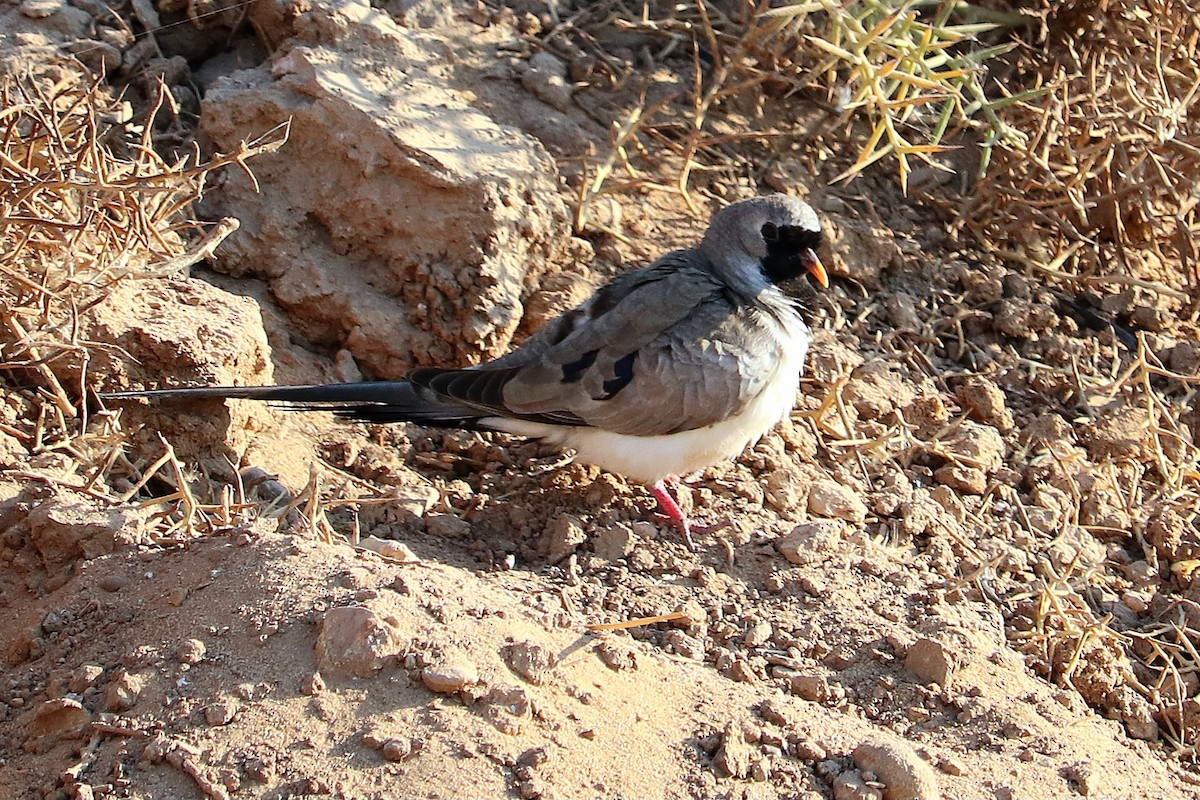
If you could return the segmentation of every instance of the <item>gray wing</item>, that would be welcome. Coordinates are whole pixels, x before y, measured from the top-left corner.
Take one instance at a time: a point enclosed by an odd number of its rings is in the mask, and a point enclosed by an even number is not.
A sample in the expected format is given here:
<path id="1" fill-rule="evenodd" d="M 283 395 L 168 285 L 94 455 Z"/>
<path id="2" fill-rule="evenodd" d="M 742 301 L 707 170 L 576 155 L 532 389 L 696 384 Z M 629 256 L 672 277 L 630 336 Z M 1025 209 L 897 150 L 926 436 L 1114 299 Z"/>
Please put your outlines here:
<path id="1" fill-rule="evenodd" d="M 408 376 L 413 383 L 459 403 L 498 415 L 566 425 L 586 425 L 631 435 L 660 435 L 707 426 L 736 413 L 762 390 L 783 352 L 775 326 L 766 316 L 734 298 L 707 272 L 687 264 L 685 253 L 673 253 L 648 268 L 623 275 L 597 292 L 590 300 L 547 324 L 519 349 L 491 363 L 467 370 L 418 369 Z"/>

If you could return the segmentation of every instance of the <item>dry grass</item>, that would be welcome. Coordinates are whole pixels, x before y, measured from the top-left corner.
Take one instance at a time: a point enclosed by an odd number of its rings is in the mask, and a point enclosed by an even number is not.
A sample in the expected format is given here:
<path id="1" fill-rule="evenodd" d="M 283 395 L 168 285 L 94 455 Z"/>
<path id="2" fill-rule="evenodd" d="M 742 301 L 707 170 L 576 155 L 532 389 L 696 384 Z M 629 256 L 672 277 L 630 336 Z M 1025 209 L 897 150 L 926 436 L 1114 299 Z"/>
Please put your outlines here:
<path id="1" fill-rule="evenodd" d="M 691 54 L 690 84 L 679 94 L 648 106 L 645 100 L 612 128 L 610 152 L 582 182 L 577 228 L 589 224 L 589 205 L 598 197 L 642 187 L 677 191 L 690 203 L 688 191 L 694 171 L 755 170 L 755 160 L 731 145 L 756 142 L 773 158 L 791 142 L 809 139 L 811 121 L 773 119 L 769 108 L 799 92 L 818 90 L 844 123 L 866 119 L 872 128 L 854 163 L 835 180 L 849 180 L 877 161 L 892 157 L 905 191 L 914 159 L 941 170 L 949 169 L 934 157 L 950 148 L 943 141 L 977 128 L 985 151 L 1024 139 L 998 115 L 1003 106 L 1043 92 L 1039 89 L 1014 97 L 986 97 L 987 62 L 1009 51 L 1014 44 L 985 45 L 977 38 L 1010 25 L 1028 23 L 1028 17 L 993 13 L 966 3 L 932 3 L 901 0 L 838 3 L 828 0 L 778 6 L 766 0 L 746 3 L 739 14 L 726 14 L 715 4 L 701 1 L 683 4 L 643 3 L 634 8 L 620 2 L 598 3 L 554 29 L 545 39 L 574 38 L 595 51 L 618 85 L 634 79 L 634 70 L 613 68 L 620 60 L 598 48 L 592 31 L 604 25 L 659 40 L 662 47 L 643 55 L 654 62 L 680 52 Z M 676 166 L 674 181 L 659 185 L 634 163 L 639 155 L 652 163 L 666 157 Z"/>
<path id="2" fill-rule="evenodd" d="M 206 161 L 197 152 L 174 163 L 165 162 L 153 149 L 154 111 L 142 125 L 133 125 L 128 107 L 113 99 L 99 82 L 81 75 L 71 62 L 48 66 L 41 74 L 4 78 L 0 83 L 0 265 L 0 366 L 23 391 L 9 395 L 9 403 L 24 402 L 19 419 L 3 428 L 33 455 L 57 451 L 91 472 L 87 480 L 70 488 L 116 503 L 125 498 L 107 496 L 102 476 L 123 458 L 124 434 L 113 417 L 90 420 L 87 399 L 92 382 L 87 369 L 93 353 L 107 345 L 81 338 L 79 320 L 121 280 L 151 280 L 182 273 L 209 254 L 238 224 L 230 218 L 203 229 L 187 215 L 212 171 L 228 164 L 245 168 L 245 159 L 281 146 L 287 130 L 273 131 L 260 141 Z M 182 517 L 189 527 L 199 505 L 187 493 L 181 466 L 168 454 L 157 467 L 173 464 Z"/>
<path id="3" fill-rule="evenodd" d="M 1008 125 L 1025 133 L 1025 142 L 999 152 L 959 221 L 985 247 L 1054 279 L 1123 286 L 1132 278 L 1157 282 L 1141 284 L 1161 292 L 1158 281 L 1174 287 L 1195 286 L 1200 275 L 1196 249 L 1200 129 L 1196 106 L 1200 98 L 1200 6 L 1192 2 L 1111 3 L 1106 0 L 1078 0 L 1054 4 L 1045 17 L 1046 37 L 1039 48 L 1025 48 L 1016 64 L 1026 88 L 1047 90 L 1039 97 L 1011 103 L 1000 114 Z"/>

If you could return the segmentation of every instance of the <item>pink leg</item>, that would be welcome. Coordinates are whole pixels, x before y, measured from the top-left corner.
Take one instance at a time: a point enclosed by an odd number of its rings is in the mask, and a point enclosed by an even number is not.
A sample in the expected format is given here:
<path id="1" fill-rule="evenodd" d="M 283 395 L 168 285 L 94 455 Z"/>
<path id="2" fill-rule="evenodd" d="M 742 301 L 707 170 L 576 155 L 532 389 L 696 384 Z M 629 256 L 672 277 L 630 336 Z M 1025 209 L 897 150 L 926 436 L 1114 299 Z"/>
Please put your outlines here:
<path id="1" fill-rule="evenodd" d="M 669 519 L 680 532 L 684 542 L 689 551 L 696 552 L 696 548 L 691 537 L 691 525 L 686 515 L 666 487 L 666 483 L 675 483 L 678 479 L 670 475 L 665 481 L 660 481 L 651 486 L 651 492 Z"/>

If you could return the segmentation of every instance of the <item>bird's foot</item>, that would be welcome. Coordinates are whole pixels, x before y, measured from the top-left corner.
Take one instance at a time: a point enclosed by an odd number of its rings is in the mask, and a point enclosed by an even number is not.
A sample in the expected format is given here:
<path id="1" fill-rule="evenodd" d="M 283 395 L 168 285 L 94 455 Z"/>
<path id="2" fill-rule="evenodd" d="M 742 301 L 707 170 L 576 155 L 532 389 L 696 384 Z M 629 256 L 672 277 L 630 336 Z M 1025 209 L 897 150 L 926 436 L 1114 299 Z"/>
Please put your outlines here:
<path id="1" fill-rule="evenodd" d="M 732 520 L 726 519 L 711 523 L 701 523 L 690 520 L 667 488 L 667 484 L 680 482 L 678 478 L 671 476 L 666 479 L 655 484 L 651 488 L 651 492 L 664 512 L 656 515 L 663 520 L 672 524 L 680 533 L 686 547 L 692 552 L 696 553 L 697 549 L 692 538 L 692 533 L 705 534 L 714 533 L 732 525 Z"/>

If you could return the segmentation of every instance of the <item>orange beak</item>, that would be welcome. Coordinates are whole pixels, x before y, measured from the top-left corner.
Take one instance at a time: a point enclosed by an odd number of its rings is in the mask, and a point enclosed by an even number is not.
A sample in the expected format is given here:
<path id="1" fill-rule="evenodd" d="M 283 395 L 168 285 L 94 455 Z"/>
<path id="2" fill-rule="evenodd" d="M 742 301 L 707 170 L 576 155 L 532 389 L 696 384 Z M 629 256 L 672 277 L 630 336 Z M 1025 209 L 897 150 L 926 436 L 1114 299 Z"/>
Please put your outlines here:
<path id="1" fill-rule="evenodd" d="M 829 278 L 827 272 L 814 251 L 810 249 L 802 252 L 801 257 L 802 262 L 809 273 L 822 289 L 827 289 L 829 286 Z"/>

